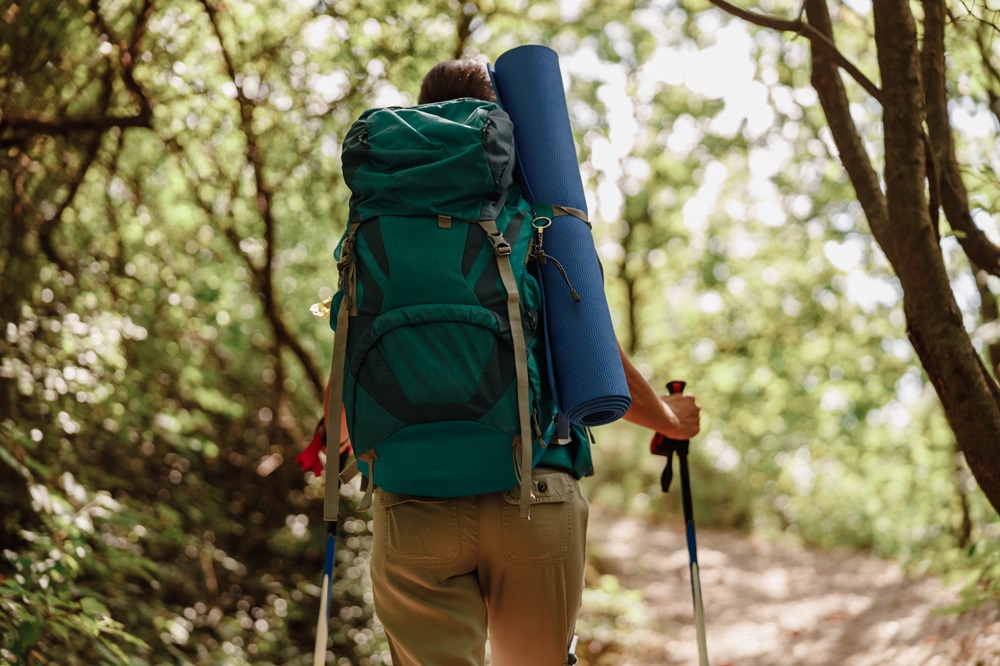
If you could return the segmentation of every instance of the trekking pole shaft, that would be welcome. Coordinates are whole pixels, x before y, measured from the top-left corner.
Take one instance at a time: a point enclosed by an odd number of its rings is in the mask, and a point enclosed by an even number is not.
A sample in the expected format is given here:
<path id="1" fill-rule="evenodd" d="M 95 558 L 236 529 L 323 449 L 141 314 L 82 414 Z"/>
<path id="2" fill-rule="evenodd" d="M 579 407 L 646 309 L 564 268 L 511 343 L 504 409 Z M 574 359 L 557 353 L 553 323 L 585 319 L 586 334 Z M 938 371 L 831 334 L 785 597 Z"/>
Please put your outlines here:
<path id="1" fill-rule="evenodd" d="M 682 501 L 685 523 L 687 543 L 689 554 L 692 594 L 699 655 L 699 666 L 709 666 L 707 651 L 707 641 L 704 610 L 700 581 L 700 571 L 697 556 L 697 547 L 693 513 L 693 505 L 690 487 L 690 478 L 688 462 L 688 441 L 676 441 L 681 478 Z M 667 389 L 670 394 L 683 393 L 685 382 L 675 380 L 667 383 Z"/>
<path id="2" fill-rule="evenodd" d="M 686 451 L 679 453 L 681 475 L 682 499 L 684 506 L 686 534 L 689 553 L 690 571 L 695 623 L 699 653 L 699 666 L 708 666 L 706 629 L 705 624 L 705 616 L 700 581 L 700 569 L 697 556 L 697 547 L 690 489 L 689 472 Z"/>
<path id="3" fill-rule="evenodd" d="M 323 666 L 326 661 L 329 622 L 332 610 L 332 592 L 333 574 L 335 563 L 335 552 L 337 525 L 337 521 L 329 521 L 327 525 L 326 550 L 322 583 L 320 611 L 317 622 L 316 638 L 313 657 L 313 666 Z"/>

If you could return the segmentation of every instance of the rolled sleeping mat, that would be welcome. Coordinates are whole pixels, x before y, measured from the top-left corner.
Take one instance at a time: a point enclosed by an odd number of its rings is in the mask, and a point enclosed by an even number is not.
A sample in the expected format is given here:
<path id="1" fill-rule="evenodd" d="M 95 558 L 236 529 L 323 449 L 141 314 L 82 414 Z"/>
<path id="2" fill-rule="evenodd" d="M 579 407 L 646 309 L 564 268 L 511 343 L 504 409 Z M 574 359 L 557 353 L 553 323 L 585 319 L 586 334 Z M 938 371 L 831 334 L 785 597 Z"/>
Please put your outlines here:
<path id="1" fill-rule="evenodd" d="M 538 266 L 544 301 L 544 313 L 551 378 L 559 409 L 572 423 L 591 427 L 612 422 L 624 416 L 631 402 L 604 288 L 602 271 L 589 224 L 569 214 L 557 214 L 544 232 L 544 251 L 565 268 L 565 278 L 553 260 Z M 491 72 L 500 103 L 513 120 L 516 156 L 520 183 L 531 203 L 577 209 L 586 217 L 586 202 L 556 53 L 545 46 L 530 45 L 515 48 L 499 56 Z M 579 303 L 573 300 L 569 283 L 579 296 Z"/>

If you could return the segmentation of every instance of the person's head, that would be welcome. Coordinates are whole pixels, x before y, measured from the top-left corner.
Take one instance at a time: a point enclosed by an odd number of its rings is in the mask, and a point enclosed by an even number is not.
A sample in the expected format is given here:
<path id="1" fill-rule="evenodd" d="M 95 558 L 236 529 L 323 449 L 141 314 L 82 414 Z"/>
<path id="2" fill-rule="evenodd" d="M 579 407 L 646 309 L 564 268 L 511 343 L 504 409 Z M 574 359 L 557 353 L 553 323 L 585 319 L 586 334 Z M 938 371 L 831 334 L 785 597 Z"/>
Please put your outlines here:
<path id="1" fill-rule="evenodd" d="M 424 104 L 468 97 L 494 102 L 497 101 L 491 80 L 485 65 L 471 60 L 451 60 L 440 62 L 427 72 L 422 82 L 418 98 L 418 104 Z"/>

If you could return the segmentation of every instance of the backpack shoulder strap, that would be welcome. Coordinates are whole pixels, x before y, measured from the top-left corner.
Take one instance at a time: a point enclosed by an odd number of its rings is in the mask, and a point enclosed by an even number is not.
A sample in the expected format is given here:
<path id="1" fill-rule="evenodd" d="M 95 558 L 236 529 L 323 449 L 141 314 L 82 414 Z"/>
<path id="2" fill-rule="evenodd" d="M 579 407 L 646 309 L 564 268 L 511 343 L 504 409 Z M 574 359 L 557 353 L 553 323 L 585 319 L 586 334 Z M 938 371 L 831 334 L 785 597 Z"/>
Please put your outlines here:
<path id="1" fill-rule="evenodd" d="M 337 326 L 332 357 L 330 377 L 330 396 L 325 417 L 327 425 L 327 458 L 324 497 L 324 519 L 329 522 L 338 520 L 340 493 L 340 456 L 333 452 L 338 451 L 342 438 L 340 413 L 343 407 L 343 389 L 347 342 L 350 317 L 356 314 L 356 289 L 353 250 L 356 234 L 361 222 L 352 222 L 343 242 L 341 259 L 338 265 L 340 281 L 340 287 L 344 293 L 337 316 Z M 337 463 L 331 459 L 331 455 L 336 455 Z"/>
<path id="2" fill-rule="evenodd" d="M 343 404 L 343 376 L 346 353 L 346 341 L 349 324 L 349 307 L 344 298 L 338 313 L 338 328 L 335 337 L 330 376 L 330 396 L 325 417 L 327 425 L 327 454 L 324 498 L 324 520 L 335 522 L 338 518 L 340 494 L 339 490 L 340 462 L 339 448 L 342 437 L 340 412 Z M 335 463 L 333 457 L 337 458 Z"/>
<path id="3" fill-rule="evenodd" d="M 533 442 L 530 423 L 529 386 L 527 363 L 527 352 L 520 311 L 520 297 L 510 260 L 511 246 L 499 231 L 495 220 L 487 220 L 478 222 L 486 232 L 495 254 L 501 278 L 508 295 L 507 306 L 514 351 L 520 436 L 520 459 L 518 465 L 520 485 L 519 515 L 523 518 L 529 518 L 531 490 L 531 477 L 533 450 Z"/>

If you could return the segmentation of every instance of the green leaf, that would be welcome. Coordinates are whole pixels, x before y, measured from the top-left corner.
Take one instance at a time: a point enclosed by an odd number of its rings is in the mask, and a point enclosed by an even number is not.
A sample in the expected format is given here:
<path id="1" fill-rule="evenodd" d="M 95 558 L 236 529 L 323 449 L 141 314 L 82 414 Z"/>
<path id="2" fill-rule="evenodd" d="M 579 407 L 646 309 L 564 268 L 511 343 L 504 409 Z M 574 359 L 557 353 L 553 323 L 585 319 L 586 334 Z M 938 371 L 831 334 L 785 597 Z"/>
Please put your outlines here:
<path id="1" fill-rule="evenodd" d="M 5 588 L 19 594 L 24 592 L 24 588 L 12 578 L 6 578 L 0 582 L 0 588 Z"/>
<path id="2" fill-rule="evenodd" d="M 91 635 L 97 637 L 100 633 L 100 626 L 97 620 L 87 615 L 79 615 L 77 619 L 81 628 Z"/>
<path id="3" fill-rule="evenodd" d="M 64 641 L 69 641 L 69 630 L 71 627 L 65 621 L 60 619 L 50 623 L 50 630 Z"/>
<path id="4" fill-rule="evenodd" d="M 103 615 L 110 616 L 110 612 L 104 604 L 93 598 L 88 597 L 81 599 L 80 604 L 83 612 L 89 615 Z"/>
<path id="5" fill-rule="evenodd" d="M 16 472 L 26 480 L 31 480 L 31 475 L 29 470 L 15 458 L 12 452 L 8 450 L 6 446 L 0 446 L 0 460 Z"/>
<path id="6" fill-rule="evenodd" d="M 23 652 L 38 642 L 42 635 L 44 630 L 44 621 L 40 619 L 34 618 L 24 622 L 18 626 L 17 640 L 15 644 L 15 651 L 19 652 Z"/>

